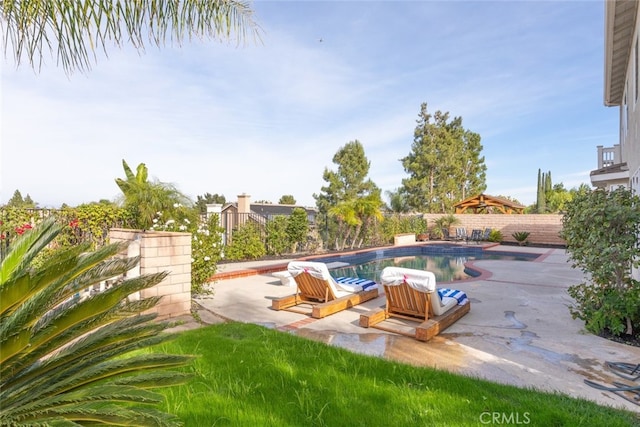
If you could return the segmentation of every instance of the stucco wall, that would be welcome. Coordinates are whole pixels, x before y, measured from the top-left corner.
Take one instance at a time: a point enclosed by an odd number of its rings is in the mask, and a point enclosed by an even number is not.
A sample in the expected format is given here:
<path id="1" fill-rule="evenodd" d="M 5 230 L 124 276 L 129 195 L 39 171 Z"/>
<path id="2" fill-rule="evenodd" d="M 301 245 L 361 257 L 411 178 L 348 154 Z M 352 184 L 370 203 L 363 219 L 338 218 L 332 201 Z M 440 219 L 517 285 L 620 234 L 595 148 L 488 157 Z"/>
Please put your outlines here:
<path id="1" fill-rule="evenodd" d="M 504 242 L 517 242 L 511 235 L 516 231 L 528 231 L 530 234 L 528 239 L 531 244 L 539 244 L 566 245 L 565 241 L 558 236 L 562 228 L 562 215 L 556 214 L 513 214 L 509 215 L 501 214 L 457 214 L 453 215 L 460 220 L 459 224 L 452 227 L 451 233 L 455 235 L 455 227 L 465 227 L 469 235 L 472 229 L 480 229 L 491 228 L 501 231 Z M 424 214 L 424 218 L 427 219 L 429 227 L 433 226 L 435 220 L 443 216 L 442 214 Z"/>
<path id="2" fill-rule="evenodd" d="M 170 273 L 165 279 L 154 287 L 143 290 L 140 296 L 146 298 L 153 296 L 159 296 L 163 297 L 152 311 L 157 312 L 160 319 L 164 319 L 189 314 L 191 307 L 191 233 L 145 231 L 113 228 L 109 232 L 109 238 L 111 242 L 122 241 L 130 241 L 128 256 L 135 255 L 134 251 L 139 251 L 140 258 L 139 269 L 139 274 L 143 275 L 166 271 Z"/>

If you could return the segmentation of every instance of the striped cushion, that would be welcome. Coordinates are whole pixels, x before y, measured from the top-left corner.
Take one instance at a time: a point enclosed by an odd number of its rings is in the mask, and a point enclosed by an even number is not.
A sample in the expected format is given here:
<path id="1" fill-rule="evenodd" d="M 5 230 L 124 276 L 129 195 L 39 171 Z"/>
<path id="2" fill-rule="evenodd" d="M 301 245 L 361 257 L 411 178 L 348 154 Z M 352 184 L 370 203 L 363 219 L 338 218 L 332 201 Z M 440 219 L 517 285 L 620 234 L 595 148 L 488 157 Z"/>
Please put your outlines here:
<path id="1" fill-rule="evenodd" d="M 359 278 L 349 277 L 339 277 L 335 279 L 338 284 L 342 285 L 357 286 L 361 286 L 362 290 L 366 290 L 370 288 L 377 287 L 376 282 L 372 280 Z"/>
<path id="2" fill-rule="evenodd" d="M 458 302 L 458 305 L 463 305 L 467 303 L 468 299 L 466 293 L 462 291 L 458 290 L 451 289 L 445 288 L 437 288 L 440 298 L 447 297 L 455 298 Z"/>

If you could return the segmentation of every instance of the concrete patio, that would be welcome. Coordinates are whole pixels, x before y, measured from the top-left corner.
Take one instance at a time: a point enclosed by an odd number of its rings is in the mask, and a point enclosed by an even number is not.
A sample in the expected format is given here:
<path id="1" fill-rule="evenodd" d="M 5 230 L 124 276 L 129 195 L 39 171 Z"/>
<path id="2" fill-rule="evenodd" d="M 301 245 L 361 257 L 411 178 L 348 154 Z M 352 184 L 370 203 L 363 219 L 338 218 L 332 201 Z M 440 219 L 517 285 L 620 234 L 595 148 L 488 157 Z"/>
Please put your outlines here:
<path id="1" fill-rule="evenodd" d="M 499 246 L 487 250 L 540 253 L 540 257 L 534 262 L 487 260 L 475 261 L 470 264 L 483 273 L 479 277 L 449 285 L 467 293 L 472 305 L 469 313 L 434 339 L 424 342 L 375 329 L 358 326 L 360 314 L 384 305 L 385 299 L 383 294 L 377 299 L 321 319 L 287 311 L 275 311 L 270 308 L 272 299 L 292 294 L 296 289 L 282 285 L 279 279 L 266 272 L 286 267 L 286 261 L 222 264 L 218 271 L 227 277 L 244 276 L 216 281 L 211 286 L 214 294 L 195 299 L 203 319 L 220 317 L 230 320 L 259 324 L 345 348 L 356 352 L 421 366 L 427 366 L 506 384 L 560 393 L 591 400 L 601 404 L 640 412 L 640 408 L 616 395 L 589 387 L 582 380 L 588 379 L 605 384 L 621 380 L 604 366 L 605 361 L 640 363 L 640 348 L 616 343 L 585 332 L 583 321 L 572 319 L 567 307 L 573 302 L 567 293 L 568 287 L 583 280 L 581 271 L 572 269 L 564 249 Z"/>

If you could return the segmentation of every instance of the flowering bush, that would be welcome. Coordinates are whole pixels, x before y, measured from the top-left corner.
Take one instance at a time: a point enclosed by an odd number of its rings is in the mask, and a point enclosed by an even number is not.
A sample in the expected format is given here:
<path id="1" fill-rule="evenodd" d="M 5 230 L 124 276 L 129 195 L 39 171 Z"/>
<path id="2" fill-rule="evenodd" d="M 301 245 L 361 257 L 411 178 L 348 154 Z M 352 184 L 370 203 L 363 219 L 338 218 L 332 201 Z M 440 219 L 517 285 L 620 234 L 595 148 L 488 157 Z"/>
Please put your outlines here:
<path id="1" fill-rule="evenodd" d="M 191 274 L 192 292 L 197 294 L 204 293 L 204 285 L 209 282 L 217 270 L 217 263 L 224 257 L 222 239 L 222 234 L 223 230 L 219 225 L 219 215 L 213 214 L 208 220 L 201 224 L 192 236 L 192 263 Z"/>
<path id="2" fill-rule="evenodd" d="M 156 212 L 152 222 L 151 230 L 158 231 L 185 232 L 194 233 L 198 227 L 198 214 L 195 209 L 186 207 L 177 203 L 172 207 L 174 208 L 171 213 Z"/>
<path id="3" fill-rule="evenodd" d="M 204 285 L 208 283 L 217 270 L 217 264 L 223 256 L 222 249 L 222 230 L 219 226 L 219 215 L 213 215 L 204 222 L 199 221 L 197 211 L 176 203 L 171 218 L 166 218 L 162 212 L 157 212 L 152 221 L 151 231 L 187 232 L 192 234 L 191 288 L 193 293 L 198 294 L 205 292 Z"/>

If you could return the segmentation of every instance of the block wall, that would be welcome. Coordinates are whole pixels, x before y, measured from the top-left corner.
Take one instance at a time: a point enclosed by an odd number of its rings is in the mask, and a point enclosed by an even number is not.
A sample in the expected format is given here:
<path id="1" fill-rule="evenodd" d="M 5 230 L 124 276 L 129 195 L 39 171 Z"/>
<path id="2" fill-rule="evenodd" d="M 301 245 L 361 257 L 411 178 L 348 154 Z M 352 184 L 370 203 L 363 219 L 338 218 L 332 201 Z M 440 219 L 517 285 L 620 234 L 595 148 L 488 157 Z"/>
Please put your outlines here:
<path id="1" fill-rule="evenodd" d="M 191 309 L 191 233 L 148 231 L 125 229 L 110 229 L 109 234 L 110 242 L 129 241 L 130 245 L 128 256 L 134 256 L 137 249 L 140 255 L 139 274 L 143 275 L 167 271 L 169 275 L 161 282 L 153 287 L 142 291 L 140 297 L 145 298 L 153 296 L 161 296 L 162 298 L 152 311 L 157 313 L 160 320 L 189 314 Z"/>
<path id="2" fill-rule="evenodd" d="M 490 228 L 499 230 L 502 234 L 504 242 L 517 242 L 512 236 L 513 232 L 522 231 L 528 231 L 530 234 L 528 239 L 531 244 L 565 245 L 566 243 L 559 235 L 562 229 L 562 215 L 558 214 L 513 214 L 509 215 L 503 214 L 456 214 L 455 217 L 459 219 L 460 223 L 458 225 L 452 226 L 451 233 L 455 235 L 455 227 L 465 227 L 469 235 L 472 229 L 479 229 Z M 442 214 L 424 214 L 424 218 L 427 219 L 428 226 L 432 228 L 435 220 L 443 216 Z"/>

